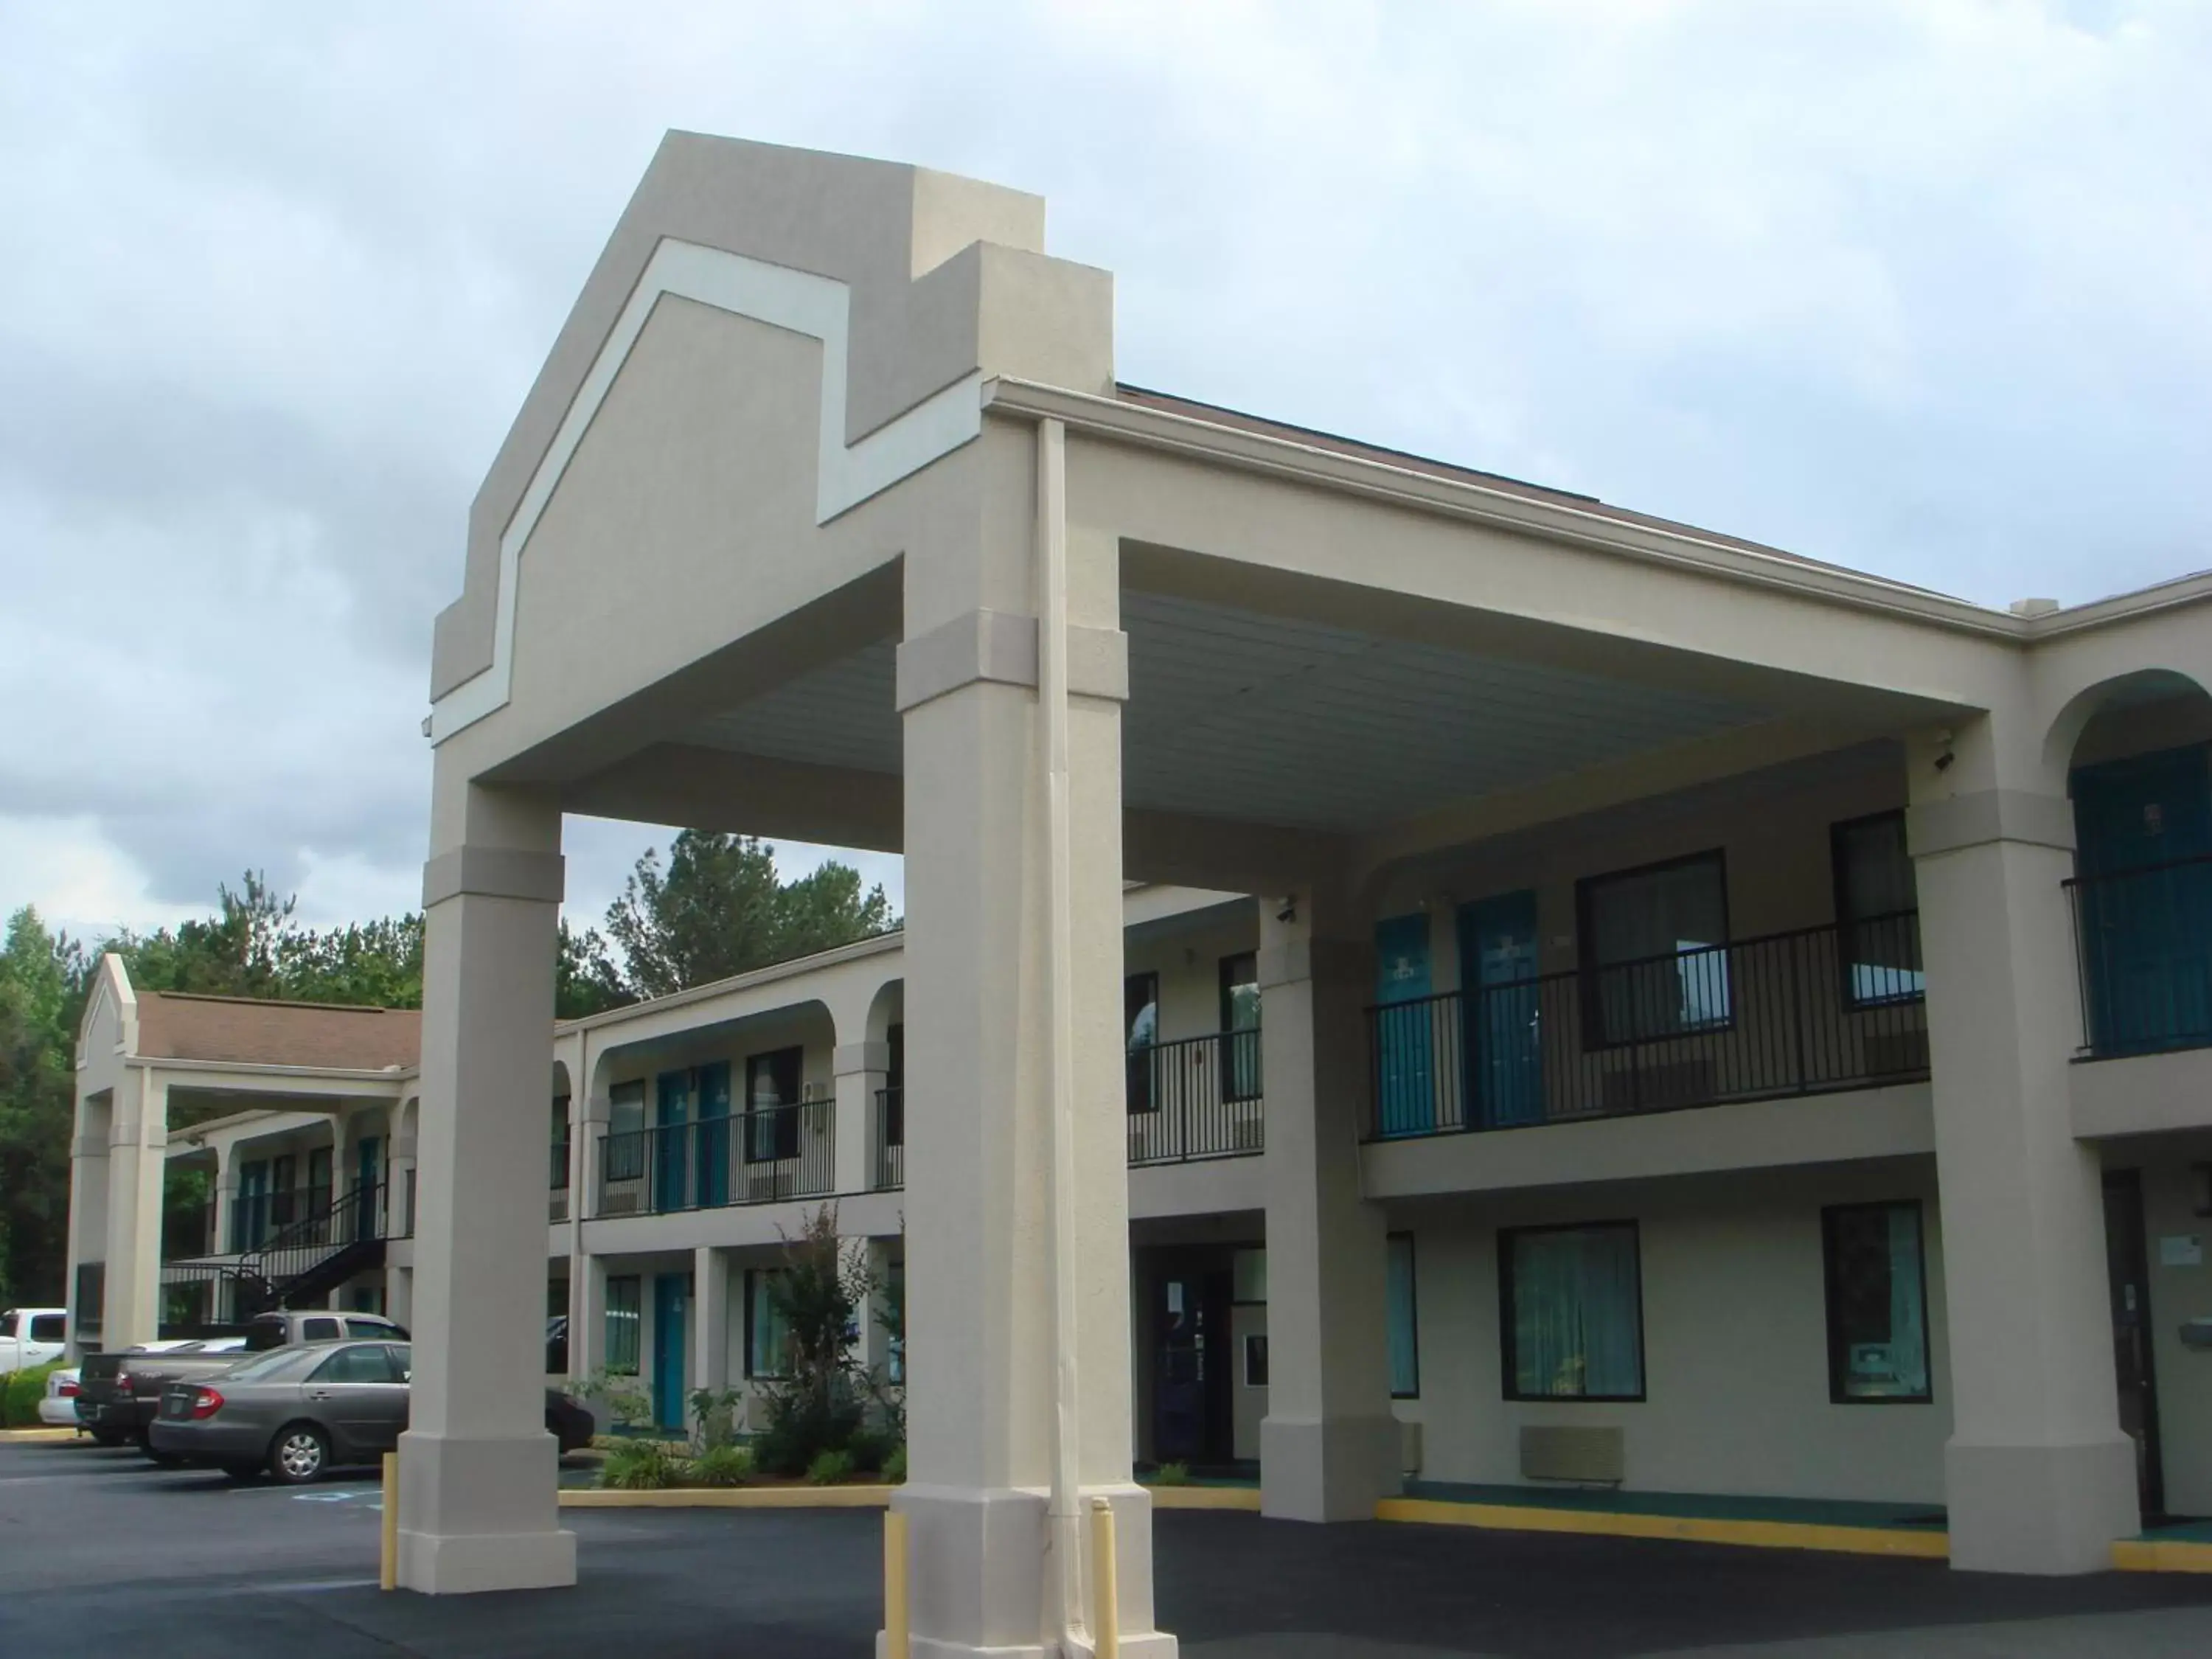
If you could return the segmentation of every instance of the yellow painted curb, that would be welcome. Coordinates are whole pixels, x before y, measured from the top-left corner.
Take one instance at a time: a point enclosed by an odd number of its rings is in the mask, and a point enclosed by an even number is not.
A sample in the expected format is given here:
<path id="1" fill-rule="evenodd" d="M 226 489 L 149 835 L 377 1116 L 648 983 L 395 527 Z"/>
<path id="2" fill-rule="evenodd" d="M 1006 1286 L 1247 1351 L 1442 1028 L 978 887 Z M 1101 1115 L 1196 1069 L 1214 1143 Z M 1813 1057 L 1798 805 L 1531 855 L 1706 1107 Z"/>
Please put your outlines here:
<path id="1" fill-rule="evenodd" d="M 1258 1513 L 1261 1506 L 1261 1494 L 1256 1487 L 1146 1486 L 1154 1510 L 1227 1510 Z"/>
<path id="2" fill-rule="evenodd" d="M 2212 1543 L 2188 1540 L 2161 1541 L 2137 1539 L 2117 1540 L 2112 1547 L 2112 1565 L 2119 1571 L 2144 1572 L 2212 1573 Z"/>
<path id="3" fill-rule="evenodd" d="M 1420 1498 L 1386 1498 L 1376 1504 L 1376 1520 L 1497 1529 L 1656 1539 L 1753 1547 L 1939 1559 L 1948 1558 L 1948 1536 L 1944 1532 L 1866 1528 L 1820 1524 L 1465 1504 Z"/>
<path id="4" fill-rule="evenodd" d="M 596 1488 L 563 1488 L 559 1494 L 559 1505 L 568 1508 L 850 1509 L 886 1507 L 893 1487 L 883 1485 L 717 1488 L 675 1488 L 635 1491 Z"/>
<path id="5" fill-rule="evenodd" d="M 79 1431 L 71 1428 L 54 1426 L 44 1426 L 38 1428 L 0 1431 L 0 1443 L 13 1443 L 70 1441 L 78 1438 Z"/>

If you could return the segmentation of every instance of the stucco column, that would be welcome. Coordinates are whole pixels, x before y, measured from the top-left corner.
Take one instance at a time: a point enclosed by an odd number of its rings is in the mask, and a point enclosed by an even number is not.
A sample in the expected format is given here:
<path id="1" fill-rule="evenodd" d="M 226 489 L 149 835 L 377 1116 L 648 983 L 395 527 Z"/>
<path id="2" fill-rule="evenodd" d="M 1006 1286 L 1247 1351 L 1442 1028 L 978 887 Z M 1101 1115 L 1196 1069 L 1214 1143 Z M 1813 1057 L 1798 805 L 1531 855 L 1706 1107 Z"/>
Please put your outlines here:
<path id="1" fill-rule="evenodd" d="M 2061 883 L 2071 873 L 2072 817 L 2063 795 L 2014 787 L 1990 766 L 1986 720 L 1956 741 L 1912 745 L 1910 835 L 1916 866 L 1926 987 L 1950 1347 L 1954 1430 L 1945 1458 L 1953 1566 L 2035 1573 L 2087 1572 L 2109 1567 L 2109 1543 L 2139 1527 L 2133 1446 L 2118 1425 L 2099 1159 L 2071 1131 L 2068 1064 L 2081 1028 L 2073 945 Z M 1935 766 L 1936 752 L 1954 754 L 1950 766 Z"/>
<path id="2" fill-rule="evenodd" d="M 556 1445 L 543 1425 L 547 1043 L 552 1027 L 556 924 L 562 885 L 558 807 L 541 798 L 471 784 L 441 750 L 434 790 L 432 856 L 425 868 L 425 946 L 414 1302 L 415 1360 L 410 1430 L 401 1437 L 400 1583 L 428 1594 L 541 1587 L 575 1581 L 574 1536 L 558 1527 Z"/>
<path id="3" fill-rule="evenodd" d="M 570 1376 L 581 1382 L 597 1374 L 605 1364 L 606 1267 L 604 1257 L 587 1254 L 572 1258 L 570 1282 L 571 1322 L 569 1334 Z"/>
<path id="4" fill-rule="evenodd" d="M 72 1354 L 81 1356 L 87 1342 L 103 1346 L 106 1301 L 104 1285 L 110 1181 L 110 1129 L 112 1110 L 112 1094 L 78 1099 L 70 1150 L 70 1199 L 68 1224 L 65 1299 L 69 1310 L 68 1340 Z M 79 1267 L 100 1263 L 103 1289 L 97 1306 L 79 1307 Z"/>
<path id="5" fill-rule="evenodd" d="M 226 1142 L 216 1147 L 217 1166 L 212 1194 L 212 1218 L 209 1252 L 216 1255 L 231 1252 L 239 1176 L 234 1142 Z"/>
<path id="6" fill-rule="evenodd" d="M 1367 1070 L 1363 1012 L 1373 980 L 1369 939 L 1341 905 L 1304 891 L 1283 902 L 1262 900 L 1257 966 L 1261 988 L 1261 1060 L 1265 1105 L 1269 1378 L 1267 1413 L 1261 1425 L 1262 1510 L 1268 1516 L 1316 1522 L 1372 1519 L 1374 1502 L 1401 1486 L 1397 1426 L 1390 1409 L 1387 1351 L 1387 1244 L 1384 1212 L 1361 1197 L 1358 1138 Z"/>
<path id="7" fill-rule="evenodd" d="M 840 1042 L 835 1050 L 835 1085 L 836 1191 L 842 1194 L 872 1190 L 877 1164 L 875 1106 L 877 1094 L 886 1084 L 889 1062 L 889 1046 L 882 1042 Z"/>
<path id="8" fill-rule="evenodd" d="M 1052 1028 L 1048 986 L 1050 897 L 1032 520 L 998 503 L 1036 501 L 1038 453 L 1029 433 L 990 430 L 968 460 L 994 468 L 979 544 L 909 549 L 897 696 L 903 717 L 906 888 L 906 1195 L 910 1479 L 892 1501 L 909 1516 L 913 1654 L 1038 1656 L 1047 1652 L 1048 1523 L 1057 1366 L 1051 1222 Z M 1122 946 L 1120 718 L 1127 678 L 1114 540 L 1070 528 L 1066 542 L 1071 632 L 1067 761 L 1074 1191 L 1070 1197 L 1077 1396 L 1071 1424 L 1077 1503 L 1104 1498 L 1117 1515 L 1122 1653 L 1172 1655 L 1175 1640 L 1152 1629 L 1151 1504 L 1131 1478 L 1126 1148 L 1119 1020 Z"/>
<path id="9" fill-rule="evenodd" d="M 397 1323 L 412 1330 L 414 1300 L 413 1295 L 414 1270 L 410 1267 L 394 1267 L 388 1271 L 386 1284 L 386 1315 Z"/>
<path id="10" fill-rule="evenodd" d="M 160 1312 L 160 1239 L 167 1140 L 167 1086 L 149 1066 L 128 1072 L 116 1093 L 108 1139 L 105 1260 L 105 1311 L 101 1346 L 112 1351 L 157 1339 Z"/>
<path id="11" fill-rule="evenodd" d="M 728 1386 L 730 1273 L 728 1252 L 714 1246 L 695 1247 L 693 1326 L 688 1347 L 693 1389 L 722 1390 Z"/>

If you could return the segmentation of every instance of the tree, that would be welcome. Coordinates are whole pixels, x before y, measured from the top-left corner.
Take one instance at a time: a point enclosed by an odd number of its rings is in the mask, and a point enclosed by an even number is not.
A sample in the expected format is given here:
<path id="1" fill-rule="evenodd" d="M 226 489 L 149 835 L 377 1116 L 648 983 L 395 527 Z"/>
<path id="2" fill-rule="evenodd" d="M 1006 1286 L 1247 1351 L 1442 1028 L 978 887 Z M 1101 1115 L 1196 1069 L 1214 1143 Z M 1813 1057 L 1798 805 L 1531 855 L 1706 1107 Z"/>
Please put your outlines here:
<path id="1" fill-rule="evenodd" d="M 70 1176 L 69 1147 L 75 1112 L 74 1036 L 90 980 L 90 963 L 77 943 L 47 930 L 34 908 L 25 907 L 10 916 L 0 958 L 0 1302 L 51 1303 L 60 1300 L 65 1271 Z"/>
<path id="2" fill-rule="evenodd" d="M 657 849 L 642 855 L 606 918 L 606 932 L 623 955 L 629 987 L 640 996 L 659 996 L 888 932 L 895 923 L 881 886 L 863 892 L 858 871 L 834 861 L 787 884 L 777 878 L 771 846 L 753 837 L 686 830 L 674 838 L 665 874 Z"/>
<path id="3" fill-rule="evenodd" d="M 609 955 L 605 939 L 595 928 L 576 933 L 564 917 L 559 924 L 555 1018 L 563 1020 L 580 1018 L 637 1000 Z"/>
<path id="4" fill-rule="evenodd" d="M 106 947 L 123 956 L 135 988 L 161 991 L 264 998 L 283 996 L 287 951 L 296 951 L 295 897 L 277 898 L 261 872 L 246 871 L 239 892 L 219 884 L 217 915 L 204 920 L 191 920 L 142 938 L 124 931 Z"/>

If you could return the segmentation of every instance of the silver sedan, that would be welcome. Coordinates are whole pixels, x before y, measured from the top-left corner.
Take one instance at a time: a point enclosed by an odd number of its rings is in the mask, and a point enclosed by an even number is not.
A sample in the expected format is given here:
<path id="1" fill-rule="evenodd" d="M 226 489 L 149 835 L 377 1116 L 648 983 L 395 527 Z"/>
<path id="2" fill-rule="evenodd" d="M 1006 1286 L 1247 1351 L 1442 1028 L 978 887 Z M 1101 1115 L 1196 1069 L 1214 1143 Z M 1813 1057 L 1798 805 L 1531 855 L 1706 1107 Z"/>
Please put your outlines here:
<path id="1" fill-rule="evenodd" d="M 209 1376 L 172 1383 L 165 1391 L 149 1434 L 154 1451 L 196 1465 L 216 1467 L 240 1479 L 262 1472 L 285 1484 L 311 1483 L 337 1467 L 371 1463 L 395 1447 L 408 1422 L 410 1347 L 405 1343 L 367 1340 L 276 1348 Z"/>

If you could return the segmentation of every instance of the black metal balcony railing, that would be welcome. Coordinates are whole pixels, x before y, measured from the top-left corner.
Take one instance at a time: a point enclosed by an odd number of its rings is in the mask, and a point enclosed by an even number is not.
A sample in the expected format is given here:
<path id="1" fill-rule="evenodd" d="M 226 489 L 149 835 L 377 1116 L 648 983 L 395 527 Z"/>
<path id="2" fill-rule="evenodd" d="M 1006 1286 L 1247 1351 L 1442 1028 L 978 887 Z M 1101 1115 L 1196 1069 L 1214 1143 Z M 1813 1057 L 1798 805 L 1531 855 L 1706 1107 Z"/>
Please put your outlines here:
<path id="1" fill-rule="evenodd" d="M 1264 1115 L 1261 1069 L 1261 1033 L 1256 1028 L 1210 1034 L 1133 1049 L 1127 1058 L 1128 1164 L 1134 1166 L 1257 1154 L 1264 1150 Z"/>
<path id="2" fill-rule="evenodd" d="M 823 1099 L 654 1128 L 604 1135 L 596 1214 L 599 1217 L 662 1212 L 829 1195 L 835 1190 L 835 1102 Z"/>
<path id="3" fill-rule="evenodd" d="M 2073 914 L 2080 969 L 2085 1054 L 2098 1059 L 2212 1045 L 2212 858 L 2197 857 L 2124 871 L 2078 877 L 2064 884 Z"/>
<path id="4" fill-rule="evenodd" d="M 876 1091 L 872 1133 L 872 1161 L 871 1180 L 872 1191 L 898 1190 L 903 1188 L 904 1133 L 902 1086 L 892 1085 Z"/>
<path id="5" fill-rule="evenodd" d="M 1370 1073 L 1366 1136 L 1375 1139 L 1511 1127 L 1866 1087 L 1927 1078 L 1929 1065 L 1917 913 L 1907 912 L 1376 1006 L 1368 1010 Z"/>

